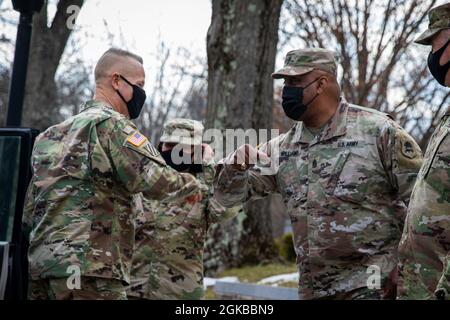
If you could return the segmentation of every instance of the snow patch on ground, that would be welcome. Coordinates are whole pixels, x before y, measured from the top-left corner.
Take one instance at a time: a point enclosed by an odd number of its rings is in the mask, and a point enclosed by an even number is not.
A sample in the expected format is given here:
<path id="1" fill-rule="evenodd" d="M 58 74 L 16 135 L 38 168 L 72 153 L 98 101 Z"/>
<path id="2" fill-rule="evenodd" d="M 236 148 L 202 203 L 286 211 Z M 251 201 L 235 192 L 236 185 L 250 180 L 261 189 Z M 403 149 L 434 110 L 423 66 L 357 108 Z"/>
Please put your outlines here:
<path id="1" fill-rule="evenodd" d="M 234 283 L 238 283 L 239 281 L 238 277 L 232 277 L 214 278 L 205 277 L 204 280 L 204 287 L 205 289 L 209 287 L 211 287 L 215 285 L 217 281 L 229 282 Z"/>
<path id="2" fill-rule="evenodd" d="M 268 285 L 276 287 L 281 283 L 288 282 L 298 282 L 299 278 L 299 272 L 294 273 L 277 275 L 262 279 L 256 284 L 263 285 Z M 240 283 L 238 277 L 231 276 L 233 277 L 214 278 L 204 277 L 204 289 L 215 286 L 216 282 L 219 281 L 235 283 Z"/>
<path id="3" fill-rule="evenodd" d="M 263 285 L 279 286 L 278 285 L 279 283 L 290 282 L 298 282 L 299 280 L 299 274 L 300 273 L 296 272 L 294 273 L 277 275 L 266 278 L 259 281 L 258 284 Z"/>

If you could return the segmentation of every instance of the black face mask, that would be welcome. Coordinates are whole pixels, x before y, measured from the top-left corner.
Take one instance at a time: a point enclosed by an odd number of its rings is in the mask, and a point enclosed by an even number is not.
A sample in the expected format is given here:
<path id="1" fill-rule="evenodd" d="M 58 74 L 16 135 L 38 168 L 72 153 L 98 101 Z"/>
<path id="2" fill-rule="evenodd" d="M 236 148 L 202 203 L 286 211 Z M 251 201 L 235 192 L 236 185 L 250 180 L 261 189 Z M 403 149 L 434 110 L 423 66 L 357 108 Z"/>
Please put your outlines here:
<path id="1" fill-rule="evenodd" d="M 320 77 L 303 87 L 298 87 L 284 86 L 282 94 L 282 106 L 284 111 L 286 115 L 293 120 L 298 121 L 301 117 L 306 111 L 308 107 L 314 100 L 319 94 L 316 94 L 308 103 L 304 104 L 303 101 L 304 90 L 319 79 Z"/>
<path id="2" fill-rule="evenodd" d="M 116 91 L 123 101 L 126 103 L 130 119 L 134 119 L 138 118 L 144 105 L 146 98 L 146 94 L 144 90 L 138 86 L 131 83 L 124 77 L 121 75 L 119 75 L 123 80 L 133 88 L 133 95 L 131 100 L 127 102 L 118 90 L 116 90 Z"/>
<path id="3" fill-rule="evenodd" d="M 430 71 L 433 76 L 441 85 L 445 86 L 445 81 L 446 75 L 450 68 L 450 61 L 449 61 L 443 65 L 440 65 L 439 61 L 450 42 L 450 39 L 444 46 L 435 52 L 430 52 L 428 59 L 428 66 Z"/>
<path id="4" fill-rule="evenodd" d="M 163 158 L 167 164 L 175 170 L 179 172 L 188 172 L 194 174 L 203 172 L 203 168 L 202 164 L 186 163 L 175 164 L 172 159 L 172 150 L 163 151 L 162 152 L 160 148 L 160 153 Z M 179 156 L 183 159 L 183 152 L 181 149 Z"/>

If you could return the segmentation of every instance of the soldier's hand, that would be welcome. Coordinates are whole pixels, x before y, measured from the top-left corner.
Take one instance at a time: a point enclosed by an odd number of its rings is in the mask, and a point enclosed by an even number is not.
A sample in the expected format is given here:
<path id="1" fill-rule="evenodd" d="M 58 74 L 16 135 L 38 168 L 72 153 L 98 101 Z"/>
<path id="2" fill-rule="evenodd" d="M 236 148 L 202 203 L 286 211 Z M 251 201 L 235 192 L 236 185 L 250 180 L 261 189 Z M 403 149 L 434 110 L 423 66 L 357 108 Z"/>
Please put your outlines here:
<path id="1" fill-rule="evenodd" d="M 233 166 L 235 169 L 243 171 L 254 166 L 259 161 L 264 164 L 270 163 L 270 159 L 266 153 L 260 151 L 248 144 L 245 144 L 240 147 L 232 154 L 225 160 L 224 164 Z"/>
<path id="2" fill-rule="evenodd" d="M 211 161 L 214 157 L 214 152 L 210 145 L 203 143 L 202 146 L 202 152 L 203 162 L 207 163 Z"/>

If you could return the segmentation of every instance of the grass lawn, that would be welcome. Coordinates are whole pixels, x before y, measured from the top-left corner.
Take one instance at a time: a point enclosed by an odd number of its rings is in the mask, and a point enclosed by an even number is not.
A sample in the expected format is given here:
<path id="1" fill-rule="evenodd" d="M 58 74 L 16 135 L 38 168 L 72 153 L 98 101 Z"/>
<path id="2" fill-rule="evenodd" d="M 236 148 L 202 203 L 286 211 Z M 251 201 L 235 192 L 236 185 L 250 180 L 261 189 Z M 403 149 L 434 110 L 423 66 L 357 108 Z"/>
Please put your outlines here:
<path id="1" fill-rule="evenodd" d="M 298 272 L 297 268 L 295 264 L 285 263 L 287 264 L 279 263 L 272 263 L 272 264 L 252 266 L 245 266 L 247 267 L 229 269 L 217 275 L 216 278 L 228 277 L 233 276 L 238 278 L 240 282 L 252 283 L 256 283 L 261 280 L 268 277 L 276 275 L 283 274 Z M 209 287 L 206 292 L 205 299 L 215 299 L 215 295 L 212 287 Z M 278 284 L 278 286 L 296 288 L 298 284 L 295 282 L 285 282 Z"/>

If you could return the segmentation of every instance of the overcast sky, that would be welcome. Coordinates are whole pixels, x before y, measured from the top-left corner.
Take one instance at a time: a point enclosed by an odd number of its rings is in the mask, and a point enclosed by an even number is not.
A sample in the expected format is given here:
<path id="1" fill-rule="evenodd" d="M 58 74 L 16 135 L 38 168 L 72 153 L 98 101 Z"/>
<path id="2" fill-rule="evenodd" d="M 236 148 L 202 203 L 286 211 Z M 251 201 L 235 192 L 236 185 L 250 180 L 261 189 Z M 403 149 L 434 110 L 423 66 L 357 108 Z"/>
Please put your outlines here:
<path id="1" fill-rule="evenodd" d="M 151 74 L 158 66 L 155 56 L 157 44 L 163 39 L 170 48 L 187 47 L 195 56 L 206 57 L 206 36 L 211 18 L 211 0 L 86 0 L 77 21 L 75 39 L 83 39 L 80 48 L 81 54 L 86 63 L 93 65 L 104 51 L 110 46 L 107 35 L 107 30 L 115 36 L 113 45 L 120 46 L 125 43 L 127 49 L 134 51 L 144 57 L 146 70 Z M 288 50 L 293 49 L 288 46 L 279 51 L 277 62 L 277 68 L 282 65 L 284 56 Z M 57 0 L 50 0 L 49 16 L 53 17 Z M 421 52 L 420 56 L 425 56 L 426 48 L 417 48 Z M 12 20 L 18 20 L 18 13 L 11 13 Z M 11 6 L 11 0 L 5 0 L 2 6 Z M 9 32 L 14 39 L 16 30 L 12 28 Z M 448 0 L 438 0 L 439 5 Z M 10 49 L 10 61 L 14 53 Z"/>
<path id="2" fill-rule="evenodd" d="M 158 66 L 155 56 L 157 46 L 162 39 L 169 48 L 187 47 L 196 57 L 206 57 L 206 36 L 211 18 L 211 0 L 152 0 L 148 1 L 138 0 L 86 0 L 80 12 L 75 26 L 74 39 L 80 40 L 80 53 L 87 64 L 94 65 L 103 52 L 109 48 L 108 31 L 115 37 L 112 45 L 121 47 L 124 43 L 127 49 L 142 55 L 145 61 L 145 68 L 150 75 Z M 48 9 L 49 17 L 53 18 L 56 8 L 57 0 L 50 0 L 50 4 Z M 12 27 L 7 30 L 0 30 L 0 34 L 5 33 L 11 38 L 15 39 L 16 27 Z M 18 12 L 10 11 L 8 15 L 11 21 L 17 21 L 19 16 Z M 2 4 L 2 8 L 12 8 L 11 0 L 5 0 Z M 6 53 L 8 61 L 12 61 L 13 55 L 13 47 Z"/>
<path id="3" fill-rule="evenodd" d="M 104 20 L 108 25 L 109 30 L 118 37 L 117 41 L 121 43 L 122 39 L 118 39 L 121 33 L 129 48 L 144 56 L 155 53 L 159 39 L 163 39 L 169 46 L 174 47 L 182 46 L 206 55 L 206 34 L 211 20 L 211 5 L 210 0 L 192 0 L 188 1 L 174 0 L 152 1 L 132 0 L 87 0 L 80 13 L 77 24 L 79 29 L 93 35 L 104 36 L 105 29 Z M 83 50 L 86 54 L 87 58 L 96 60 L 108 47 L 109 43 L 105 42 L 89 41 Z"/>

